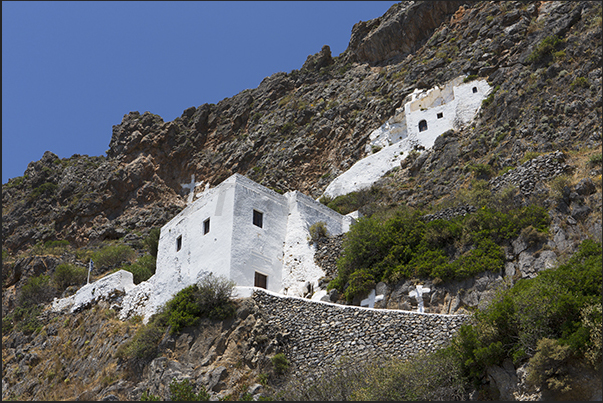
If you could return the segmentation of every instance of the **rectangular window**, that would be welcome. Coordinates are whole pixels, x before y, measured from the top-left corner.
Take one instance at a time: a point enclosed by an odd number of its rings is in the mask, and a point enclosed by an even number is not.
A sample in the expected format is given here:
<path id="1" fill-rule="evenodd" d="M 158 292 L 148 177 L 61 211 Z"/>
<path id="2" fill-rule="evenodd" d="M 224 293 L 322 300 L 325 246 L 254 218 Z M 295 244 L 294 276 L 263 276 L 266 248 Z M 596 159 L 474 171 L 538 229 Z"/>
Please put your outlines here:
<path id="1" fill-rule="evenodd" d="M 203 223 L 203 233 L 204 235 L 208 233 L 210 230 L 210 218 L 207 218 Z"/>
<path id="2" fill-rule="evenodd" d="M 443 113 L 437 113 L 437 117 L 438 119 L 443 118 Z"/>
<path id="3" fill-rule="evenodd" d="M 256 210 L 253 210 L 253 224 L 261 228 L 263 227 L 263 213 L 260 212 Z"/>
<path id="4" fill-rule="evenodd" d="M 255 277 L 254 286 L 257 287 L 267 289 L 267 276 L 262 274 L 258 272 L 255 272 Z"/>
<path id="5" fill-rule="evenodd" d="M 178 236 L 178 237 L 176 241 L 176 248 L 178 252 L 181 249 L 182 245 L 182 235 Z"/>

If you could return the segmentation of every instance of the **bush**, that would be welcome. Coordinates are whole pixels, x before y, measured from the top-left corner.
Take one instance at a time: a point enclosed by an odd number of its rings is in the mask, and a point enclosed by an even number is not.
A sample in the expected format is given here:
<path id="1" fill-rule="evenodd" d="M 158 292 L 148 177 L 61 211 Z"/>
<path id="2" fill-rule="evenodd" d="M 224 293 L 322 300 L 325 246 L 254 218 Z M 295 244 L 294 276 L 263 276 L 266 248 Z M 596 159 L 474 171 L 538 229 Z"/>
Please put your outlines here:
<path id="1" fill-rule="evenodd" d="M 575 87 L 584 88 L 588 88 L 590 87 L 590 83 L 588 81 L 585 77 L 576 77 L 570 85 L 571 89 L 574 89 Z"/>
<path id="2" fill-rule="evenodd" d="M 581 311 L 581 318 L 582 326 L 590 332 L 590 342 L 586 354 L 586 358 L 595 370 L 600 370 L 603 362 L 603 356 L 602 319 L 602 306 L 601 301 L 587 306 Z"/>
<path id="3" fill-rule="evenodd" d="M 437 219 L 427 223 L 422 220 L 423 212 L 401 207 L 388 217 L 382 216 L 362 217 L 351 228 L 344 239 L 342 255 L 337 262 L 338 276 L 329 284 L 328 289 L 336 288 L 345 295 L 349 303 L 356 296 L 362 296 L 380 281 L 392 282 L 408 278 L 439 278 L 444 281 L 463 278 L 485 271 L 500 272 L 504 267 L 505 258 L 503 250 L 498 244 L 518 236 L 521 230 L 531 226 L 529 236 L 545 239 L 549 218 L 545 208 L 532 205 L 503 212 L 484 206 L 474 213 L 448 220 Z M 464 249 L 469 251 L 457 257 L 455 251 Z"/>
<path id="4" fill-rule="evenodd" d="M 369 206 L 377 202 L 377 200 L 383 196 L 383 192 L 381 188 L 377 186 L 373 186 L 366 189 L 362 189 L 358 191 L 351 192 L 345 195 L 340 195 L 333 199 L 324 198 L 320 201 L 333 210 L 343 215 L 360 209 L 365 206 Z"/>
<path id="5" fill-rule="evenodd" d="M 486 164 L 472 164 L 468 166 L 470 170 L 475 173 L 475 175 L 479 177 L 483 176 L 490 177 L 492 174 L 492 169 L 490 165 Z"/>
<path id="6" fill-rule="evenodd" d="M 97 251 L 93 252 L 91 258 L 97 268 L 111 268 L 119 265 L 125 262 L 133 262 L 136 255 L 134 250 L 130 246 L 123 244 L 117 244 L 113 245 L 108 245 Z"/>
<path id="7" fill-rule="evenodd" d="M 309 227 L 310 238 L 310 242 L 313 243 L 318 241 L 323 238 L 325 238 L 328 236 L 327 225 L 326 227 L 326 222 L 322 221 L 319 221 Z"/>
<path id="8" fill-rule="evenodd" d="M 468 400 L 460 364 L 453 355 L 440 351 L 429 354 L 420 354 L 406 360 L 387 358 L 378 358 L 369 361 L 356 358 L 346 357 L 340 360 L 337 365 L 326 368 L 321 376 L 310 379 L 294 378 L 283 391 L 286 400 L 293 401 L 301 400 L 318 401 L 445 401 Z"/>
<path id="9" fill-rule="evenodd" d="M 152 394 L 147 390 L 146 390 L 142 393 L 140 401 L 161 401 L 161 398 L 158 396 Z"/>
<path id="10" fill-rule="evenodd" d="M 201 386 L 201 389 L 198 394 L 193 392 L 193 388 L 188 378 L 179 382 L 174 378 L 169 386 L 170 393 L 170 397 L 171 401 L 209 401 L 210 396 L 203 386 Z"/>
<path id="11" fill-rule="evenodd" d="M 453 354 L 457 354 L 463 368 L 463 374 L 479 385 L 486 374 L 486 368 L 491 365 L 501 365 L 504 358 L 511 358 L 517 366 L 534 356 L 541 350 L 541 355 L 532 362 L 534 366 L 550 354 L 545 351 L 551 345 L 543 346 L 539 345 L 542 339 L 552 339 L 560 346 L 567 346 L 569 352 L 576 356 L 588 358 L 588 352 L 596 349 L 596 332 L 591 332 L 585 322 L 578 319 L 585 308 L 600 302 L 602 285 L 601 258 L 601 244 L 586 239 L 568 262 L 553 269 L 541 271 L 537 277 L 530 279 L 521 279 L 510 289 L 500 292 L 488 307 L 475 313 L 475 324 L 464 325 L 456 335 L 450 348 Z"/>
<path id="12" fill-rule="evenodd" d="M 290 364 L 288 360 L 284 354 L 282 353 L 276 353 L 271 359 L 272 364 L 275 372 L 278 376 L 284 373 L 288 370 Z"/>
<path id="13" fill-rule="evenodd" d="M 57 266 L 53 274 L 52 279 L 57 286 L 59 291 L 63 291 L 68 287 L 74 285 L 81 285 L 85 283 L 87 279 L 87 270 L 68 263 L 64 263 Z"/>
<path id="14" fill-rule="evenodd" d="M 591 155 L 589 158 L 588 164 L 591 166 L 602 165 L 603 158 L 602 153 L 598 153 L 598 154 Z"/>
<path id="15" fill-rule="evenodd" d="M 154 228 L 150 230 L 149 235 L 145 238 L 144 242 L 147 247 L 150 254 L 152 256 L 156 258 L 157 256 L 158 248 L 158 244 L 161 230 L 159 229 L 161 228 Z"/>
<path id="16" fill-rule="evenodd" d="M 131 366 L 135 366 L 140 363 L 139 367 L 143 367 L 145 363 L 150 361 L 156 357 L 158 353 L 158 346 L 164 335 L 167 329 L 167 316 L 164 311 L 160 311 L 151 317 L 147 324 L 139 328 L 131 339 L 119 346 L 115 354 L 116 357 L 128 360 Z"/>
<path id="17" fill-rule="evenodd" d="M 46 182 L 32 190 L 32 191 L 27 197 L 29 201 L 32 201 L 39 197 L 45 196 L 49 196 L 53 195 L 58 187 L 56 184 L 50 182 Z"/>
<path id="18" fill-rule="evenodd" d="M 155 274 L 156 268 L 156 258 L 151 255 L 144 255 L 135 262 L 131 264 L 128 264 L 122 267 L 122 269 L 131 272 L 133 275 L 133 280 L 135 284 L 139 284 L 140 282 L 148 280 L 151 276 Z"/>
<path id="19" fill-rule="evenodd" d="M 556 35 L 552 35 L 545 38 L 539 43 L 529 56 L 527 60 L 530 63 L 536 64 L 540 62 L 545 60 L 548 56 L 552 56 L 553 53 L 559 45 L 564 43 L 564 40 L 560 38 Z"/>
<path id="20" fill-rule="evenodd" d="M 171 327 L 171 333 L 179 332 L 183 328 L 197 325 L 202 317 L 207 317 L 211 319 L 218 319 L 222 320 L 232 316 L 235 312 L 234 304 L 230 298 L 234 289 L 235 283 L 222 277 L 217 277 L 210 274 L 202 278 L 198 284 L 192 285 L 185 288 L 175 295 L 173 299 L 166 304 L 166 311 L 168 318 L 168 323 Z"/>
<path id="21" fill-rule="evenodd" d="M 32 305 L 37 305 L 41 303 L 47 302 L 52 298 L 56 291 L 50 281 L 50 276 L 46 275 L 41 275 L 29 278 L 25 284 L 21 289 L 18 301 L 18 305 L 25 307 Z"/>
<path id="22" fill-rule="evenodd" d="M 13 311 L 2 318 L 2 334 L 5 335 L 9 333 L 13 330 L 19 331 L 25 334 L 31 334 L 42 329 L 43 325 L 38 319 L 38 315 L 42 312 L 42 308 L 38 305 L 30 305 L 16 306 Z"/>
<path id="23" fill-rule="evenodd" d="M 570 347 L 566 345 L 564 346 L 560 345 L 558 341 L 546 338 L 543 338 L 538 341 L 536 354 L 529 360 L 528 369 L 528 374 L 526 379 L 529 384 L 540 387 L 545 386 L 551 390 L 561 392 L 568 392 L 571 388 L 569 385 L 569 377 L 567 374 L 567 361 L 570 356 Z"/>
<path id="24" fill-rule="evenodd" d="M 47 252 L 47 253 L 55 255 L 60 255 L 64 253 L 67 249 L 69 246 L 69 241 L 65 240 L 54 240 L 52 241 L 48 241 L 44 243 L 44 247 Z"/>

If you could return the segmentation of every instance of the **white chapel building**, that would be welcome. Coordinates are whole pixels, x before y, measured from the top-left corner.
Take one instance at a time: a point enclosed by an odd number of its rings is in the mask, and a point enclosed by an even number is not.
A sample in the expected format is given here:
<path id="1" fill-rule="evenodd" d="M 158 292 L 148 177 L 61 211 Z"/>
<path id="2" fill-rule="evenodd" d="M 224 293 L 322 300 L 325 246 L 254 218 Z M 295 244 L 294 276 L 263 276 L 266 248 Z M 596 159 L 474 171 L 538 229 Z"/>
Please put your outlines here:
<path id="1" fill-rule="evenodd" d="M 232 280 L 240 287 L 259 287 L 282 294 L 296 295 L 307 281 L 316 281 L 325 274 L 313 262 L 313 246 L 308 243 L 309 227 L 320 221 L 325 222 L 329 234 L 334 235 L 347 232 L 354 219 L 340 214 L 298 191 L 279 194 L 239 174 L 234 174 L 219 185 L 206 191 L 171 220 L 161 228 L 157 258 L 157 271 L 153 278 L 155 288 L 175 290 L 181 288 L 179 284 L 193 284 L 209 272 Z"/>

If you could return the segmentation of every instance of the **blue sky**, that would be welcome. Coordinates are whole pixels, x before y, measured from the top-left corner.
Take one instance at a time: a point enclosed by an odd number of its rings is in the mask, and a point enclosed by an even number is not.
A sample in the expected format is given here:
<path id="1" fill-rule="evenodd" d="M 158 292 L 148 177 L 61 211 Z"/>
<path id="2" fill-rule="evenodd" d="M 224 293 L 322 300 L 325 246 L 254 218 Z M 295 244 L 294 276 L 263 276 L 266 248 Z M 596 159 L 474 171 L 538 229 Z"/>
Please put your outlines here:
<path id="1" fill-rule="evenodd" d="M 2 1 L 2 184 L 14 177 L 22 176 L 29 162 L 39 160 L 47 149 L 62 158 L 77 154 L 104 155 L 111 138 L 112 126 L 120 123 L 124 115 L 131 111 L 150 111 L 171 122 L 188 107 L 217 102 L 249 88 L 256 88 L 264 78 L 280 71 L 289 72 L 302 66 L 308 55 L 319 52 L 323 45 L 329 45 L 333 56 L 337 56 L 347 48 L 354 23 L 382 16 L 396 1 L 266 1 L 136 2 L 108 1 L 60 2 Z"/>

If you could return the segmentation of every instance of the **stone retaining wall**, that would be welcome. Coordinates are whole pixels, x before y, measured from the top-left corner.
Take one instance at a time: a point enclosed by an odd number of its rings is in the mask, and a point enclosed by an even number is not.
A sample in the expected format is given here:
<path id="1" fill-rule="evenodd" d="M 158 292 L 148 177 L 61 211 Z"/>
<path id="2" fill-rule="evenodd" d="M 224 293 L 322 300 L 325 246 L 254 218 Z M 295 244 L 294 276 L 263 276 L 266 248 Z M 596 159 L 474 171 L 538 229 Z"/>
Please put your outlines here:
<path id="1" fill-rule="evenodd" d="M 286 354 L 296 372 L 303 373 L 310 369 L 314 372 L 321 367 L 332 365 L 340 358 L 346 356 L 364 356 L 368 359 L 372 356 L 405 358 L 421 352 L 430 352 L 445 345 L 458 330 L 461 324 L 469 319 L 469 315 L 446 315 L 382 309 L 374 309 L 334 304 L 295 297 L 279 296 L 255 288 L 252 297 L 263 313 L 269 326 L 281 329 L 286 341 Z"/>

